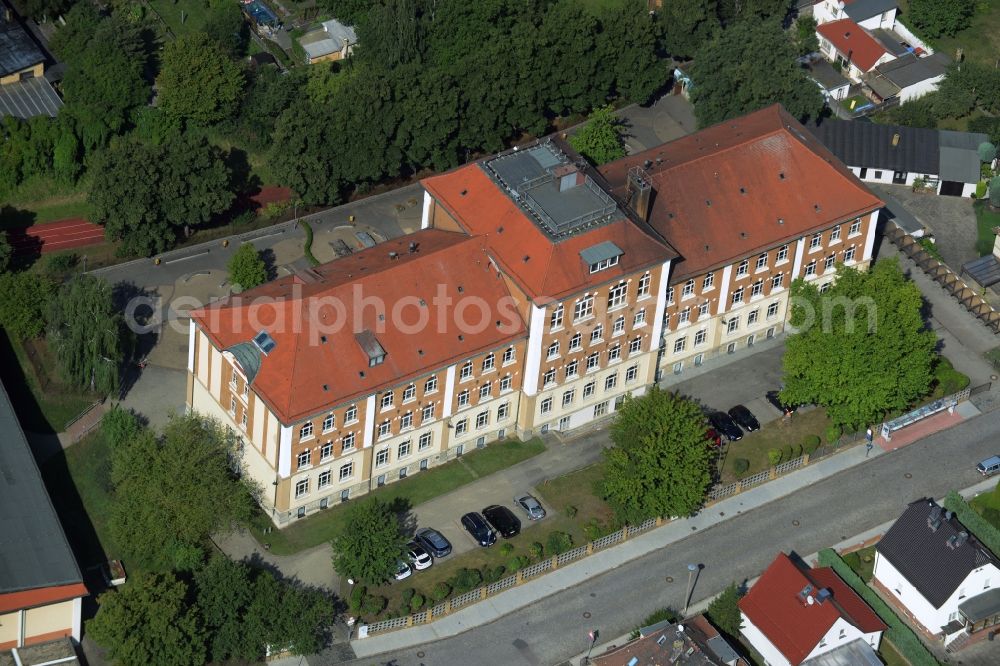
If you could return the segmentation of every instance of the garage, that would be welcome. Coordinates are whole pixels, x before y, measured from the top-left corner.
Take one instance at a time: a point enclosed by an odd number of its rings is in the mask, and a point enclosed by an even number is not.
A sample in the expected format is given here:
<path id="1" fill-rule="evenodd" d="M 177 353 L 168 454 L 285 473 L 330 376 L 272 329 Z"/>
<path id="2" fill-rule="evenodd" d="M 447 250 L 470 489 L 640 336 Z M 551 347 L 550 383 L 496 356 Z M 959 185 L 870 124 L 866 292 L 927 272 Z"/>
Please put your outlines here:
<path id="1" fill-rule="evenodd" d="M 941 187 L 939 193 L 940 195 L 953 196 L 962 196 L 965 183 L 962 182 L 945 180 L 941 182 Z"/>

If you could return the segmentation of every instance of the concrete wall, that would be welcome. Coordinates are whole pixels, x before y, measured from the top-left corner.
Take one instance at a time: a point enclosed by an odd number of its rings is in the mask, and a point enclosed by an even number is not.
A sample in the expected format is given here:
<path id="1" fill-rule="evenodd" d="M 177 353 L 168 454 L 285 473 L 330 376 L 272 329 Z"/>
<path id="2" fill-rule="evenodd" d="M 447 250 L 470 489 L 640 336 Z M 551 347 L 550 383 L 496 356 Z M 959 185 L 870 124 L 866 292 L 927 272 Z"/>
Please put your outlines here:
<path id="1" fill-rule="evenodd" d="M 80 640 L 80 618 L 81 606 L 79 598 L 65 601 L 29 609 L 22 609 L 0 615 L 0 650 L 40 643 L 64 637 L 69 637 Z"/>

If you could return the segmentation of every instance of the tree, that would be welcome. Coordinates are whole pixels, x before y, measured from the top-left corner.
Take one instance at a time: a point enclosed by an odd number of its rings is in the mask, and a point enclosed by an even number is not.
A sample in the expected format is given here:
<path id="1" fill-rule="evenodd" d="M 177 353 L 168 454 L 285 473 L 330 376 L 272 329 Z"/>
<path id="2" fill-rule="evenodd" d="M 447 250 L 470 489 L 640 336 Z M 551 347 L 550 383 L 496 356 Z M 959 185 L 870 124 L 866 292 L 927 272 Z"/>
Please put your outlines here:
<path id="1" fill-rule="evenodd" d="M 209 3 L 208 13 L 203 30 L 209 38 L 221 47 L 224 52 L 231 57 L 236 58 L 243 57 L 246 53 L 249 37 L 249 28 L 237 3 L 215 0 Z"/>
<path id="2" fill-rule="evenodd" d="M 419 6 L 417 0 L 384 0 L 371 5 L 363 22 L 357 26 L 358 42 L 357 57 L 367 63 L 389 68 L 404 64 L 421 62 L 422 57 L 421 46 L 424 42 Z"/>
<path id="3" fill-rule="evenodd" d="M 926 37 L 933 39 L 943 36 L 952 36 L 968 26 L 975 11 L 976 3 L 972 0 L 911 0 L 909 4 L 909 22 Z"/>
<path id="4" fill-rule="evenodd" d="M 714 455 L 706 441 L 706 421 L 701 409 L 694 402 L 655 387 L 640 398 L 626 398 L 611 427 L 611 437 L 615 446 L 604 451 L 607 465 L 603 487 L 603 494 L 620 520 L 633 525 L 655 516 L 687 516 L 700 506 L 711 480 L 711 462 Z"/>
<path id="5" fill-rule="evenodd" d="M 196 414 L 171 417 L 160 438 L 145 430 L 124 445 L 114 449 L 111 458 L 111 476 L 117 500 L 110 515 L 110 529 L 118 543 L 125 545 L 133 558 L 147 563 L 150 568 L 190 567 L 200 561 L 205 542 L 210 534 L 249 521 L 259 490 L 249 481 L 241 478 L 240 460 L 235 441 L 218 422 Z"/>
<path id="6" fill-rule="evenodd" d="M 228 209 L 234 199 L 232 177 L 220 150 L 203 138 L 174 136 L 161 145 L 146 144 L 135 140 L 124 140 L 111 146 L 93 168 L 93 182 L 89 197 L 94 219 L 105 227 L 105 233 L 111 240 L 120 240 L 119 253 L 146 256 L 169 249 L 174 244 L 178 229 L 205 223 L 215 215 Z"/>
<path id="7" fill-rule="evenodd" d="M 643 4 L 628 2 L 617 6 L 611 5 L 599 15 L 600 29 L 596 39 L 598 59 L 595 81 L 600 85 L 609 82 L 606 94 L 639 103 L 645 103 L 671 79 L 669 64 L 658 56 L 658 23 L 650 17 Z M 595 100 L 596 105 L 605 100 Z"/>
<path id="8" fill-rule="evenodd" d="M 715 1 L 695 0 L 676 0 L 664 3 L 657 14 L 661 25 L 663 46 L 665 50 L 677 59 L 690 59 L 696 54 L 703 44 L 712 38 L 720 29 Z"/>
<path id="9" fill-rule="evenodd" d="M 168 113 L 183 120 L 204 125 L 210 125 L 231 116 L 235 112 L 242 94 L 245 81 L 242 68 L 228 57 L 219 45 L 203 32 L 191 32 L 167 43 L 163 52 L 161 69 L 157 81 L 160 106 Z"/>
<path id="10" fill-rule="evenodd" d="M 817 22 L 812 16 L 800 16 L 796 19 L 795 26 L 795 32 L 796 36 L 795 41 L 799 55 L 807 55 L 819 51 L 819 45 L 818 38 L 816 34 Z"/>
<path id="11" fill-rule="evenodd" d="M 13 248 L 8 239 L 6 231 L 0 230 L 0 273 L 6 273 L 10 267 L 13 254 Z"/>
<path id="12" fill-rule="evenodd" d="M 739 588 L 735 583 L 732 583 L 710 602 L 707 610 L 707 614 L 712 623 L 724 633 L 730 637 L 738 637 L 742 628 L 742 619 L 738 603 L 741 596 Z"/>
<path id="13" fill-rule="evenodd" d="M 989 164 L 997 157 L 997 149 L 995 145 L 989 142 L 982 142 L 977 148 L 977 152 L 981 162 Z"/>
<path id="14" fill-rule="evenodd" d="M 22 0 L 19 5 L 26 15 L 34 19 L 40 23 L 45 23 L 50 18 L 54 19 L 69 9 L 74 4 L 75 0 Z"/>
<path id="15" fill-rule="evenodd" d="M 38 337 L 44 332 L 49 305 L 55 291 L 55 284 L 46 277 L 26 272 L 0 274 L 0 324 L 13 339 L 24 340 Z"/>
<path id="16" fill-rule="evenodd" d="M 789 113 L 801 120 L 818 117 L 824 106 L 822 95 L 797 64 L 795 46 L 782 29 L 780 21 L 749 18 L 731 26 L 702 48 L 692 67 L 693 86 L 691 96 L 699 124 L 703 127 L 745 114 L 779 101 Z"/>
<path id="17" fill-rule="evenodd" d="M 376 584 L 387 580 L 395 571 L 398 562 L 403 556 L 406 539 L 401 532 L 398 519 L 391 507 L 373 495 L 351 504 L 348 508 L 343 527 L 332 541 L 334 567 L 341 577 Z"/>
<path id="18" fill-rule="evenodd" d="M 724 26 L 728 27 L 736 22 L 758 18 L 774 18 L 780 22 L 787 16 L 791 8 L 792 0 L 718 0 L 718 9 L 719 17 Z"/>
<path id="19" fill-rule="evenodd" d="M 370 9 L 375 3 L 371 0 L 322 0 L 320 4 L 328 9 L 337 20 L 346 25 L 357 25 L 363 22 L 366 18 Z"/>
<path id="20" fill-rule="evenodd" d="M 614 114 L 612 106 L 605 106 L 594 111 L 586 125 L 578 132 L 570 137 L 570 145 L 595 165 L 602 165 L 625 156 L 625 152 L 623 138 L 624 128 L 621 121 Z"/>
<path id="21" fill-rule="evenodd" d="M 798 280 L 793 283 L 791 324 L 798 331 L 787 339 L 783 361 L 785 386 L 780 397 L 787 403 L 815 403 L 825 406 L 833 424 L 859 428 L 880 421 L 887 412 L 905 409 L 927 393 L 932 377 L 936 335 L 926 329 L 922 315 L 923 300 L 920 290 L 906 278 L 895 260 L 879 260 L 868 273 L 839 266 L 837 281 L 831 289 L 821 294 L 814 284 Z"/>
<path id="22" fill-rule="evenodd" d="M 250 243 L 243 243 L 232 257 L 228 263 L 229 281 L 243 290 L 251 289 L 267 281 L 267 267 L 258 250 Z"/>
<path id="23" fill-rule="evenodd" d="M 88 634 L 99 644 L 108 649 L 108 656 L 118 664 L 149 664 L 185 666 L 206 663 L 205 636 L 196 611 L 187 601 L 188 593 L 187 585 L 171 573 L 159 574 L 142 573 L 132 577 L 128 585 L 102 594 L 98 599 L 99 609 L 96 616 L 87 623 Z"/>
<path id="24" fill-rule="evenodd" d="M 263 637 L 252 635 L 245 615 L 253 600 L 254 590 L 249 567 L 241 562 L 234 562 L 224 555 L 216 553 L 194 574 L 197 604 L 201 614 L 207 635 L 208 655 L 211 661 L 220 663 L 229 660 L 252 662 L 261 658 L 264 653 Z"/>
<path id="25" fill-rule="evenodd" d="M 65 381 L 74 386 L 107 395 L 118 389 L 121 365 L 130 347 L 122 316 L 114 304 L 111 287 L 104 279 L 82 274 L 76 276 L 59 288 L 48 309 L 48 338 L 50 346 L 54 350 L 59 371 Z"/>
<path id="26" fill-rule="evenodd" d="M 989 201 L 990 207 L 994 210 L 1000 209 L 1000 176 L 994 176 L 989 183 Z"/>

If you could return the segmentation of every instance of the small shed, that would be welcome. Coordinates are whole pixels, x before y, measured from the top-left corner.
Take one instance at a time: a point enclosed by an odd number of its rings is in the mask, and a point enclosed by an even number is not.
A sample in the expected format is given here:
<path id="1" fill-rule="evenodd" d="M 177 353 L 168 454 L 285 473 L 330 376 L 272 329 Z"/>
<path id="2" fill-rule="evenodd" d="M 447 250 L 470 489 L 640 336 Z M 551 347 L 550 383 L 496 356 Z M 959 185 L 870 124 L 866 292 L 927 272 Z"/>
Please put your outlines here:
<path id="1" fill-rule="evenodd" d="M 335 19 L 331 19 L 322 23 L 322 27 L 307 33 L 300 38 L 299 42 L 306 54 L 306 64 L 313 64 L 319 62 L 340 60 L 348 57 L 357 43 L 357 37 L 354 27 L 346 26 Z"/>

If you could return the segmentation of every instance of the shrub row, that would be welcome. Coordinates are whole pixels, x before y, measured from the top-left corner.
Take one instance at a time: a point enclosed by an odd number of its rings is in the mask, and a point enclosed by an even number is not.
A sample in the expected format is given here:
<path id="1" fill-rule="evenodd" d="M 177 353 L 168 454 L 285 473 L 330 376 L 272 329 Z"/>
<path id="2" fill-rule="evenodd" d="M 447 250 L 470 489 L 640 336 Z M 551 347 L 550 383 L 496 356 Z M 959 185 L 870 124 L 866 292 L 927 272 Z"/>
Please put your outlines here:
<path id="1" fill-rule="evenodd" d="M 299 223 L 304 230 L 305 234 L 304 249 L 303 249 L 305 257 L 311 266 L 316 266 L 320 263 L 312 253 L 313 231 L 310 224 L 304 220 L 300 220 Z"/>
<path id="2" fill-rule="evenodd" d="M 889 627 L 886 635 L 903 656 L 914 666 L 938 666 L 938 662 L 916 635 L 877 594 L 874 590 L 866 585 L 860 578 L 834 550 L 827 548 L 819 552 L 819 564 L 831 567 L 847 584 L 851 586 Z"/>

